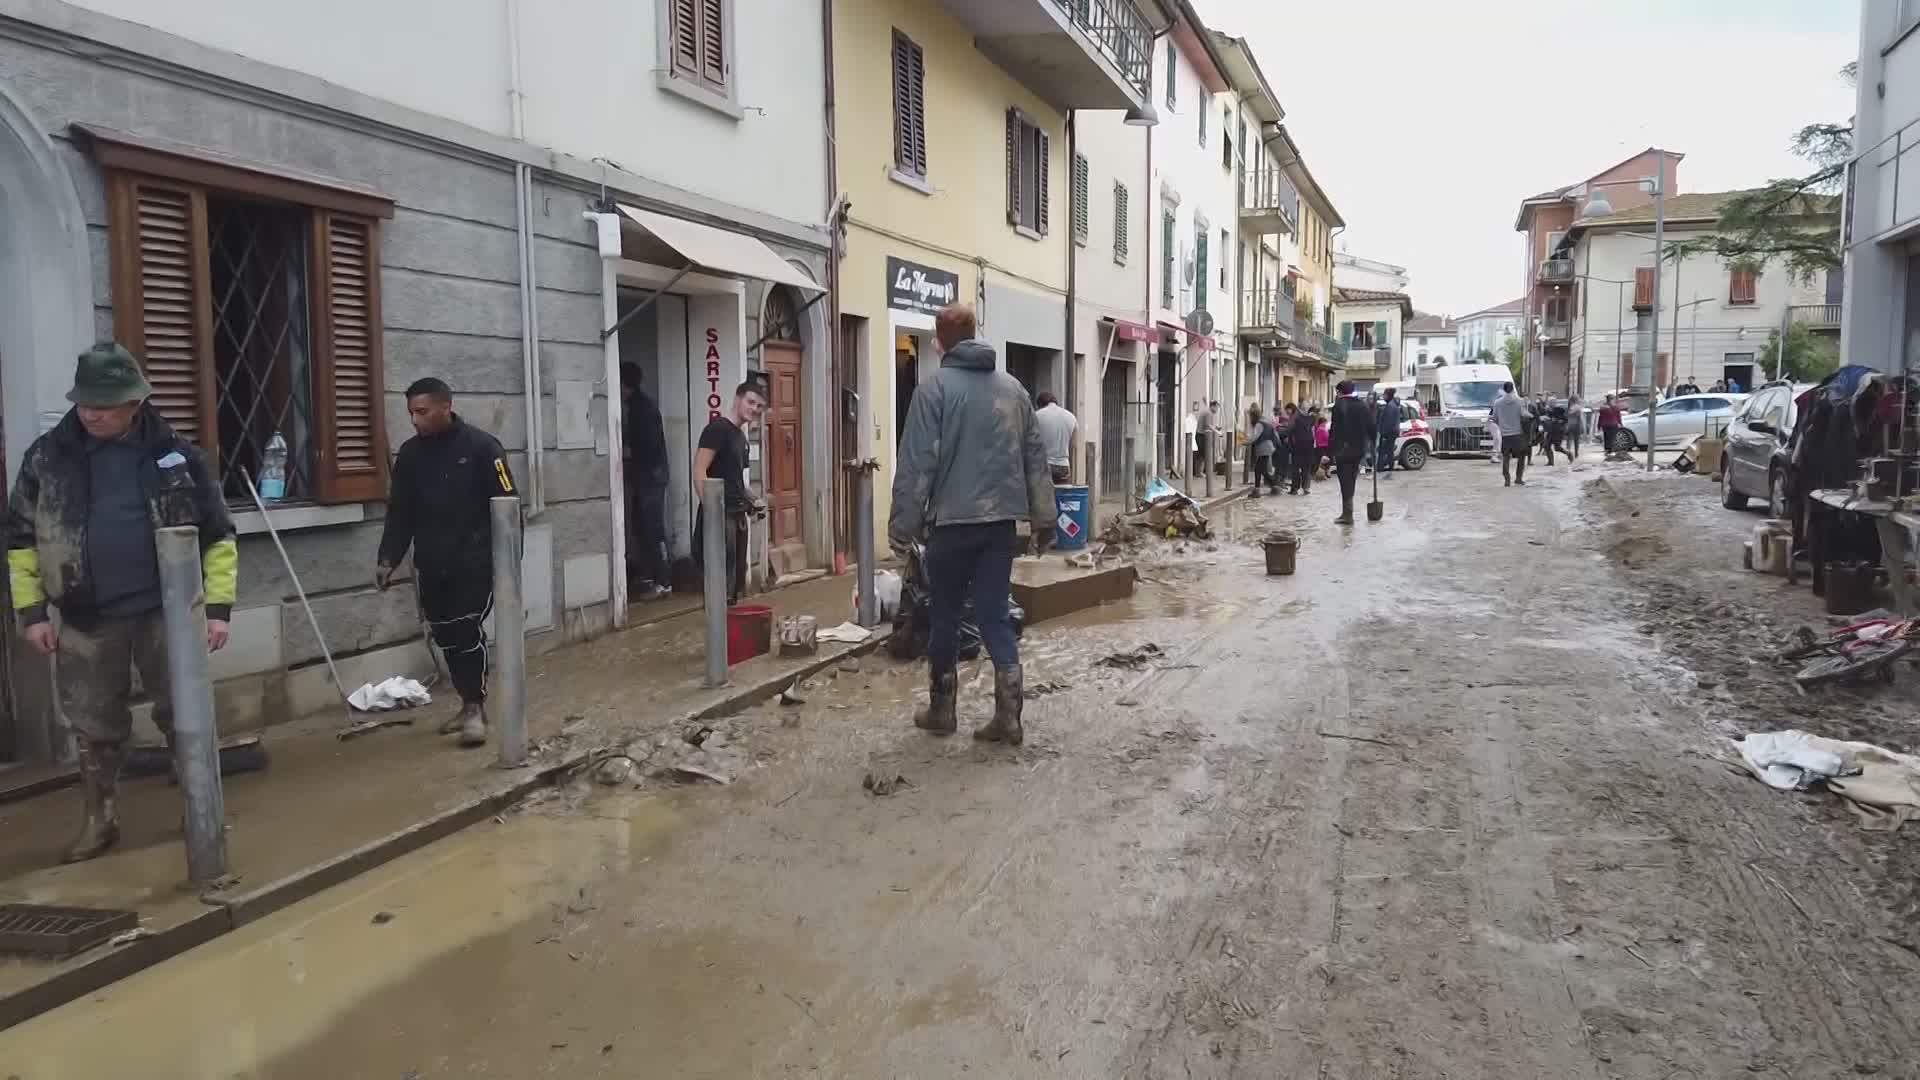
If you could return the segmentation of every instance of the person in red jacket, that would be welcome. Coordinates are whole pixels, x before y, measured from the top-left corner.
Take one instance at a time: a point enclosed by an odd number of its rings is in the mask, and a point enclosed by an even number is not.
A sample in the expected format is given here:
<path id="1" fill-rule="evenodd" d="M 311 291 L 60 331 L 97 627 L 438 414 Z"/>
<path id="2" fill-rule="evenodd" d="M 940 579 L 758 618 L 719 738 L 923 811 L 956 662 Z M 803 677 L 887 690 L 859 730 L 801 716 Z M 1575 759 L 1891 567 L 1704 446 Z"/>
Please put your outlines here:
<path id="1" fill-rule="evenodd" d="M 1597 421 L 1604 453 L 1612 453 L 1615 449 L 1615 433 L 1622 425 L 1622 412 L 1613 394 L 1608 394 L 1599 412 Z"/>

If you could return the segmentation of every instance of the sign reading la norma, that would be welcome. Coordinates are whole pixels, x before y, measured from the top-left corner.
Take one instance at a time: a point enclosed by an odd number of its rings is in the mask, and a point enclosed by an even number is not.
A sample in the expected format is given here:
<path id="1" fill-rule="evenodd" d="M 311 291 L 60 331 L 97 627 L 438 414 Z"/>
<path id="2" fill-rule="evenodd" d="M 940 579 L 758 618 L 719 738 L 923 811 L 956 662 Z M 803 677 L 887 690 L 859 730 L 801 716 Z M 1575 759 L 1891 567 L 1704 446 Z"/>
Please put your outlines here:
<path id="1" fill-rule="evenodd" d="M 721 357 L 718 349 L 719 333 L 716 327 L 708 327 L 705 331 L 704 337 L 707 347 L 705 358 L 706 378 L 709 385 L 709 395 L 707 399 L 710 420 L 720 418 L 723 401 L 721 394 Z"/>

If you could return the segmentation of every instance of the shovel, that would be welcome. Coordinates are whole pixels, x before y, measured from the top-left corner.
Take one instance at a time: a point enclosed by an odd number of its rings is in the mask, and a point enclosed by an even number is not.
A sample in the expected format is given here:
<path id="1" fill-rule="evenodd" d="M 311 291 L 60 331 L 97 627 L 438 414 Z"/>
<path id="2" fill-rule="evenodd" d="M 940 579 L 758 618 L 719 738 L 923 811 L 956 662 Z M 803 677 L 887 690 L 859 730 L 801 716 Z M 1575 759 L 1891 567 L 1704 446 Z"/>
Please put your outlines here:
<path id="1" fill-rule="evenodd" d="M 1369 522 L 1379 522 L 1383 519 L 1384 511 L 1384 504 L 1379 498 L 1378 482 L 1380 471 L 1379 455 L 1377 448 L 1375 454 L 1376 459 L 1372 473 L 1372 498 L 1366 508 L 1366 514 Z"/>

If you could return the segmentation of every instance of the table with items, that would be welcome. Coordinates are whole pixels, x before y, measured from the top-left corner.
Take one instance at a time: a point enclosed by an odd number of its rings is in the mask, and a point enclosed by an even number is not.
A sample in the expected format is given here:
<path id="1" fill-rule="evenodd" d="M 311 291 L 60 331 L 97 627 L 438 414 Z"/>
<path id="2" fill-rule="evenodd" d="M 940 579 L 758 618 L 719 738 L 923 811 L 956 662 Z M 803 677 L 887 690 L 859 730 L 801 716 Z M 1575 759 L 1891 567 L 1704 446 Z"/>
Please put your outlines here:
<path id="1" fill-rule="evenodd" d="M 1870 498 L 1849 487 L 1814 490 L 1808 494 L 1806 539 L 1815 595 L 1825 594 L 1827 564 L 1848 558 L 1880 561 L 1897 607 L 1902 616 L 1917 613 L 1908 571 L 1915 546 L 1915 534 L 1920 531 L 1920 504 L 1911 498 L 1894 500 Z M 1861 533 L 1862 523 L 1850 514 L 1872 521 L 1874 545 Z"/>

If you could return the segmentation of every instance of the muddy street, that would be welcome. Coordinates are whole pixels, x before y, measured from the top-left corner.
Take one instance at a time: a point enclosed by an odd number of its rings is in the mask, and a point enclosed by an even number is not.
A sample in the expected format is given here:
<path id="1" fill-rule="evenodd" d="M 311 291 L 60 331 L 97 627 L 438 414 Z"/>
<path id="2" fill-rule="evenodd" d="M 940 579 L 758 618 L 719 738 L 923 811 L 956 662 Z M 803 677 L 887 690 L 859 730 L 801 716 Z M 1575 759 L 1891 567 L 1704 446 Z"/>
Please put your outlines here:
<path id="1" fill-rule="evenodd" d="M 1528 488 L 1502 489 L 1497 468 L 1448 460 L 1384 483 L 1385 521 L 1335 529 L 1336 492 L 1238 503 L 1219 515 L 1217 540 L 1145 547 L 1134 599 L 1034 628 L 1027 636 L 1028 740 L 1020 750 L 977 745 L 964 734 L 991 711 L 990 671 L 963 669 L 960 738 L 935 740 L 907 722 L 925 670 L 872 655 L 821 678 L 799 706 L 771 703 L 714 725 L 744 766 L 733 784 L 613 790 L 585 779 L 0 1035 L 0 1074 L 40 1080 L 133 1076 L 318 1080 L 468 1077 L 1484 1077 L 1920 1076 L 1920 955 L 1898 922 L 1901 834 L 1864 834 L 1832 803 L 1773 792 L 1725 767 L 1723 739 L 1748 696 L 1770 702 L 1768 720 L 1818 725 L 1822 703 L 1780 705 L 1779 690 L 1742 661 L 1731 692 L 1725 658 L 1663 610 L 1659 564 L 1618 554 L 1624 522 L 1698 565 L 1716 529 L 1736 538 L 1751 522 L 1715 507 L 1694 516 L 1666 480 L 1592 488 L 1605 466 L 1533 470 Z M 1296 576 L 1265 578 L 1259 538 L 1282 526 L 1304 535 Z M 1688 573 L 1685 596 L 1737 605 L 1743 578 Z M 1132 665 L 1100 661 L 1151 643 L 1161 652 Z"/>

